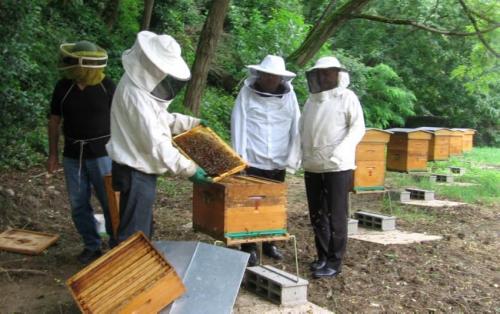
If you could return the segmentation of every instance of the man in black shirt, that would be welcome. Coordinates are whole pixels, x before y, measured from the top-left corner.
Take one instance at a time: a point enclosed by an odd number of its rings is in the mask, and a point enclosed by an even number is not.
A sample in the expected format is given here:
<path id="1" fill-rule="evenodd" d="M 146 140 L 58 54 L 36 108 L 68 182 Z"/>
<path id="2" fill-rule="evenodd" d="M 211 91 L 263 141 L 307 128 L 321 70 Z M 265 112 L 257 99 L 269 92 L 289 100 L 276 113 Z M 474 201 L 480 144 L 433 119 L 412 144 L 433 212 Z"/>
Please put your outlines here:
<path id="1" fill-rule="evenodd" d="M 108 208 L 108 203 L 105 191 L 103 176 L 111 172 L 111 161 L 105 149 L 105 145 L 109 138 L 110 130 L 110 108 L 115 85 L 103 72 L 107 61 L 107 55 L 104 50 L 91 42 L 83 41 L 73 44 L 61 44 L 61 69 L 65 77 L 56 84 L 52 98 L 48 130 L 49 134 L 49 156 L 47 166 L 50 174 L 59 167 L 58 150 L 59 131 L 61 122 L 63 123 L 64 144 L 63 159 L 63 165 L 72 214 L 73 221 L 84 242 L 84 250 L 78 257 L 78 261 L 87 264 L 101 255 L 101 239 L 97 231 L 93 208 L 90 202 L 92 186 L 102 207 L 106 222 L 106 230 L 110 237 L 110 246 L 114 242 Z"/>

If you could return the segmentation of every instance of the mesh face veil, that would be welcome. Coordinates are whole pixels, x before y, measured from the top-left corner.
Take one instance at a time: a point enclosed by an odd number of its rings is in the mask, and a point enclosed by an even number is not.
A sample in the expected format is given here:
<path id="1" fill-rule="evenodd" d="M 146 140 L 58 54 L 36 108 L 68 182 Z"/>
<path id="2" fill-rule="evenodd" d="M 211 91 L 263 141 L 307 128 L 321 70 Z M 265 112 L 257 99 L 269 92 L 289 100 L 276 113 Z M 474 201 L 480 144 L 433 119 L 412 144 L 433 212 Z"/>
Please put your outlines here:
<path id="1" fill-rule="evenodd" d="M 152 95 L 160 99 L 165 100 L 172 100 L 179 92 L 183 88 L 187 81 L 180 80 L 172 76 L 168 75 L 151 91 Z"/>
<path id="2" fill-rule="evenodd" d="M 105 76 L 103 72 L 107 64 L 108 57 L 105 50 L 90 42 L 86 41 L 80 41 L 76 43 L 68 43 L 60 45 L 60 54 L 59 69 L 67 79 L 71 79 L 78 83 L 91 86 L 98 84 L 103 80 Z"/>
<path id="3" fill-rule="evenodd" d="M 66 44 L 60 44 L 60 53 L 61 57 L 59 67 L 60 70 L 64 70 L 77 67 L 98 69 L 106 67 L 108 58 L 108 56 L 105 50 L 91 43 L 84 45 L 80 45 L 89 50 L 79 50 L 79 43 L 68 43 Z"/>
<path id="4" fill-rule="evenodd" d="M 310 93 L 314 94 L 318 93 L 338 87 L 340 82 L 341 73 L 346 73 L 345 70 L 337 68 L 320 68 L 314 69 L 306 72 L 306 76 Z M 338 74 L 338 78 L 334 81 L 328 78 L 325 72 L 331 70 L 336 70 Z"/>

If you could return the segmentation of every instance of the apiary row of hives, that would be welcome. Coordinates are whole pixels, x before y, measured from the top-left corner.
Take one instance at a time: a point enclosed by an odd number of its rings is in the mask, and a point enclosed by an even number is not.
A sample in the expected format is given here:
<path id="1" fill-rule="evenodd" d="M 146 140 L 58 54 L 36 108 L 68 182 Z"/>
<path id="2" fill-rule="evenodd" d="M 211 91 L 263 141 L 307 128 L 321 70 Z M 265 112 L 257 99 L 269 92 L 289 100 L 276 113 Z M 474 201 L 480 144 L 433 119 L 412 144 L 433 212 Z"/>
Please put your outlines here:
<path id="1" fill-rule="evenodd" d="M 450 156 L 456 156 L 468 151 L 472 150 L 475 130 L 469 129 L 452 129 L 432 127 L 422 127 L 413 129 L 405 128 L 396 128 L 384 130 L 378 129 L 367 129 L 364 137 L 357 147 L 356 154 L 356 164 L 357 168 L 355 172 L 354 185 L 354 191 L 380 190 L 384 189 L 385 170 L 406 172 L 427 171 L 427 161 L 448 160 Z"/>

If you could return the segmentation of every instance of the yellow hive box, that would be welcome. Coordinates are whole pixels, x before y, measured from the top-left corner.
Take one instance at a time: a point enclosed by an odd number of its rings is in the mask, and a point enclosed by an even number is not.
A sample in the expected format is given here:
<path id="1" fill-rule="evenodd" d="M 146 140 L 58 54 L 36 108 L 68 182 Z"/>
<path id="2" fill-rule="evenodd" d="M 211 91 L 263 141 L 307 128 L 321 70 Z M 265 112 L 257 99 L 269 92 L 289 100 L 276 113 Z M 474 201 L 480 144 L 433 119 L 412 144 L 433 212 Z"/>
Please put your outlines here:
<path id="1" fill-rule="evenodd" d="M 367 128 L 363 138 L 356 148 L 356 169 L 354 172 L 354 191 L 358 192 L 380 190 L 384 190 L 385 175 L 386 167 L 386 147 L 391 135 L 391 132 L 379 129 Z"/>
<path id="2" fill-rule="evenodd" d="M 182 295 L 186 290 L 181 280 L 174 269 L 152 245 L 142 232 L 138 232 L 125 241 L 67 280 L 67 285 L 80 309 L 84 313 L 156 313 Z"/>
<path id="3" fill-rule="evenodd" d="M 285 183 L 270 180 L 251 176 L 230 176 L 216 183 L 210 184 L 194 184 L 193 195 L 193 228 L 224 242 L 229 245 L 250 242 L 258 242 L 263 239 L 272 240 L 288 239 L 286 203 L 287 187 Z"/>

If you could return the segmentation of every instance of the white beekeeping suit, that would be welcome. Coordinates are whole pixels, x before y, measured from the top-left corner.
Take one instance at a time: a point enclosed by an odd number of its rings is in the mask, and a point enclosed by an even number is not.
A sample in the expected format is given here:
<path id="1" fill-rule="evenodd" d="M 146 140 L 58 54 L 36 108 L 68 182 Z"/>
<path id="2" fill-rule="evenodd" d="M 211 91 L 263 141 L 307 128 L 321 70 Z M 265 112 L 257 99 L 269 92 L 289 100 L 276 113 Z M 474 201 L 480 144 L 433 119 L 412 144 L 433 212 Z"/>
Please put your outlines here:
<path id="1" fill-rule="evenodd" d="M 355 169 L 355 151 L 365 132 L 365 127 L 362 108 L 358 99 L 354 92 L 347 88 L 349 84 L 349 76 L 347 72 L 339 71 L 338 86 L 332 89 L 316 92 L 318 86 L 313 78 L 309 77 L 309 85 L 311 93 L 305 105 L 300 125 L 302 148 L 302 164 L 305 171 L 319 173 L 341 171 Z M 313 68 L 309 69 L 309 73 L 316 69 L 333 68 L 342 69 L 341 65 L 335 57 L 325 57 L 318 60 Z"/>
<path id="2" fill-rule="evenodd" d="M 186 177 L 192 176 L 196 170 L 196 165 L 172 146 L 172 134 L 180 133 L 190 129 L 199 124 L 200 120 L 192 117 L 167 111 L 168 106 L 183 82 L 190 78 L 190 71 L 181 56 L 181 49 L 177 42 L 168 35 L 157 35 L 151 32 L 144 31 L 139 33 L 136 41 L 132 48 L 123 53 L 122 59 L 125 72 L 116 90 L 112 105 L 111 116 L 111 138 L 106 147 L 110 157 L 117 163 L 128 166 L 148 174 L 161 174 L 167 171 Z"/>
<path id="3" fill-rule="evenodd" d="M 231 121 L 231 138 L 233 147 L 251 167 L 267 170 L 286 169 L 290 172 L 295 172 L 300 164 L 300 142 L 299 129 L 300 111 L 295 93 L 291 81 L 295 74 L 285 69 L 284 60 L 280 57 L 269 55 L 258 65 L 249 65 L 250 75 L 245 81 L 244 85 L 240 91 L 233 109 Z M 275 95 L 258 91 L 253 87 L 259 71 L 283 77 L 281 91 Z"/>

